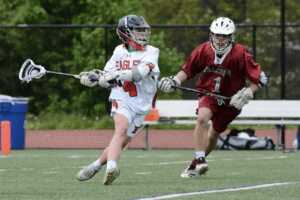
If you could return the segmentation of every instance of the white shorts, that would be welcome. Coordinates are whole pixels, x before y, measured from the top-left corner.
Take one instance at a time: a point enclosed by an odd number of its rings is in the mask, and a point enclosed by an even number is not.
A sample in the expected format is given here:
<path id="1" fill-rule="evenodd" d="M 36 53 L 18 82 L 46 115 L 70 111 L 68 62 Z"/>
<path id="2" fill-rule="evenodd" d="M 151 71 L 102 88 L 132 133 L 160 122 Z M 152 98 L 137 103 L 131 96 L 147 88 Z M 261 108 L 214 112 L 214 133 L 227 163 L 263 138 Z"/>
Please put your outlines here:
<path id="1" fill-rule="evenodd" d="M 115 113 L 122 114 L 128 119 L 129 123 L 127 134 L 130 137 L 134 137 L 137 131 L 137 130 L 142 124 L 146 116 L 145 114 L 140 114 L 133 112 L 127 104 L 123 101 L 116 100 L 118 101 L 113 101 L 112 106 L 111 112 L 110 116 L 113 117 Z"/>

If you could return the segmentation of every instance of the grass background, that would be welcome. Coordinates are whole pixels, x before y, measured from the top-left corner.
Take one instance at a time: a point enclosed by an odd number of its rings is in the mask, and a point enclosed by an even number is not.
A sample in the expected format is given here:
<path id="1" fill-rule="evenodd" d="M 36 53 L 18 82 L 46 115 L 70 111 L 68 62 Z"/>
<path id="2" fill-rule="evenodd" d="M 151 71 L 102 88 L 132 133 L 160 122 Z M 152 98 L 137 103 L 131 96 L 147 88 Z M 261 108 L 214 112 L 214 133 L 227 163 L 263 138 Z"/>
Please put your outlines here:
<path id="1" fill-rule="evenodd" d="M 216 150 L 206 159 L 210 169 L 206 176 L 187 179 L 180 178 L 181 173 L 195 156 L 194 150 L 126 150 L 122 152 L 121 158 L 118 164 L 121 170 L 120 176 L 109 186 L 104 186 L 102 182 L 104 175 L 105 167 L 90 180 L 81 182 L 76 179 L 76 174 L 85 166 L 96 160 L 101 155 L 102 151 L 89 149 L 28 149 L 24 150 L 14 150 L 8 155 L 0 154 L 0 200 L 21 200 L 86 199 L 111 199 L 115 200 L 140 198 L 165 194 L 219 189 L 279 182 L 295 182 L 300 181 L 300 169 L 299 165 L 300 153 L 284 153 L 280 151 L 234 151 Z M 181 199 L 211 199 L 267 199 L 299 199 L 300 183 L 280 186 L 270 187 L 251 190 L 195 195 L 177 198 Z"/>

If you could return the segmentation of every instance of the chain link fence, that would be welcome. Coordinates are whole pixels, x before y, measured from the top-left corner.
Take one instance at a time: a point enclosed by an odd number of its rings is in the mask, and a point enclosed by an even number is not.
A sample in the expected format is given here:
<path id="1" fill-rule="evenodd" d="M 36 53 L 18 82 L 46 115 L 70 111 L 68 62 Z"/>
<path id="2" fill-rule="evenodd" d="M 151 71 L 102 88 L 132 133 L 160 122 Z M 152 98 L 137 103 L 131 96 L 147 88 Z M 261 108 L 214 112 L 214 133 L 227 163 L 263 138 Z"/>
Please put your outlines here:
<path id="1" fill-rule="evenodd" d="M 236 24 L 235 42 L 243 45 L 247 47 L 256 62 L 260 63 L 263 70 L 268 78 L 268 83 L 266 87 L 256 93 L 256 99 L 282 99 L 293 100 L 300 99 L 300 90 L 296 89 L 300 82 L 299 74 L 300 70 L 298 66 L 300 49 L 300 24 L 287 24 L 285 27 L 285 57 L 281 55 L 283 46 L 281 44 L 282 37 L 280 24 L 254 24 L 250 25 L 240 24 Z M 165 44 L 166 48 L 176 48 L 179 53 L 183 53 L 186 59 L 198 45 L 202 44 L 208 40 L 208 31 L 209 25 L 151 25 L 151 36 L 158 34 L 162 32 L 165 34 Z M 76 29 L 101 29 L 102 34 L 98 37 L 104 37 L 104 44 L 95 44 L 101 51 L 105 51 L 105 63 L 110 57 L 115 47 L 109 43 L 109 38 L 116 37 L 115 33 L 116 25 L 15 25 L 13 26 L 0 26 L 0 30 L 5 33 L 5 29 L 18 29 L 18 31 L 27 31 L 34 32 L 38 29 L 44 31 L 39 31 L 39 36 L 41 40 L 47 40 L 47 33 L 52 32 L 54 36 L 58 32 L 64 33 L 66 37 L 64 41 L 59 41 L 51 47 L 42 47 L 46 50 L 48 48 L 58 48 L 62 45 L 72 43 L 72 38 L 67 35 L 72 35 L 72 31 Z M 186 87 L 195 88 L 196 83 L 198 76 L 182 84 Z M 188 92 L 183 92 L 182 99 L 196 99 L 197 96 Z M 52 55 L 58 58 L 70 52 L 59 52 L 61 55 Z M 106 91 L 106 100 L 109 93 Z M 21 45 L 22 41 L 16 41 Z M 35 48 L 33 44 L 30 48 Z M 282 91 L 284 91 L 284 95 L 281 95 Z M 281 62 L 285 59 L 285 63 Z M 99 65 L 99 68 L 104 67 Z M 281 83 L 284 79 L 284 84 Z M 160 66 L 162 69 L 164 66 Z M 164 51 L 164 49 L 159 50 Z"/>

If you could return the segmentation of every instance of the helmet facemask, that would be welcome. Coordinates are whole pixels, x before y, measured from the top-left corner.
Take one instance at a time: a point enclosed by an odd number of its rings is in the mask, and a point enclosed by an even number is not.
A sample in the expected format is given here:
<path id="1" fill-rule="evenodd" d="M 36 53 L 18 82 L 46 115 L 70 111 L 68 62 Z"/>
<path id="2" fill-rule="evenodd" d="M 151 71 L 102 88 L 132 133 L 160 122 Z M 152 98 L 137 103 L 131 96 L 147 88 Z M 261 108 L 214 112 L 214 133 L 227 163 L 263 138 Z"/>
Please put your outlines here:
<path id="1" fill-rule="evenodd" d="M 219 34 L 215 34 L 212 32 L 209 33 L 209 37 L 211 44 L 211 45 L 213 49 L 217 54 L 221 54 L 221 55 L 225 53 L 230 47 L 234 42 L 234 34 L 228 35 Z"/>
<path id="2" fill-rule="evenodd" d="M 210 29 L 209 38 L 212 47 L 216 54 L 223 54 L 231 47 L 234 42 L 235 25 L 234 25 L 233 21 L 228 18 L 224 17 L 221 17 L 213 21 L 209 29 Z"/>
<path id="3" fill-rule="evenodd" d="M 133 30 L 128 29 L 128 34 L 127 34 L 129 37 L 127 41 L 128 44 L 134 48 L 135 48 L 141 51 L 145 51 L 147 46 L 149 42 L 150 37 L 150 33 L 151 33 L 149 29 L 145 28 L 133 28 Z"/>

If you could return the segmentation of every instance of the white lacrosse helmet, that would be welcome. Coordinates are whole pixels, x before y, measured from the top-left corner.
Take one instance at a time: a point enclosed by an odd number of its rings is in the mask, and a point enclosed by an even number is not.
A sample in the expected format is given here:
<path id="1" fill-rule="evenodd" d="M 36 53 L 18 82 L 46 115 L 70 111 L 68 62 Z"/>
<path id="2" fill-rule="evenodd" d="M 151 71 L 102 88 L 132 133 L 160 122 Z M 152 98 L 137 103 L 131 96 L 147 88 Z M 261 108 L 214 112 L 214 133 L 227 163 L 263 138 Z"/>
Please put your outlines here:
<path id="1" fill-rule="evenodd" d="M 211 45 L 214 51 L 218 54 L 224 54 L 230 47 L 234 43 L 234 39 L 235 27 L 234 23 L 231 19 L 224 17 L 220 17 L 213 21 L 209 29 L 210 29 L 209 40 L 210 38 Z M 222 47 L 216 46 L 214 43 L 213 38 L 213 34 L 224 35 L 230 36 L 228 42 Z"/>

